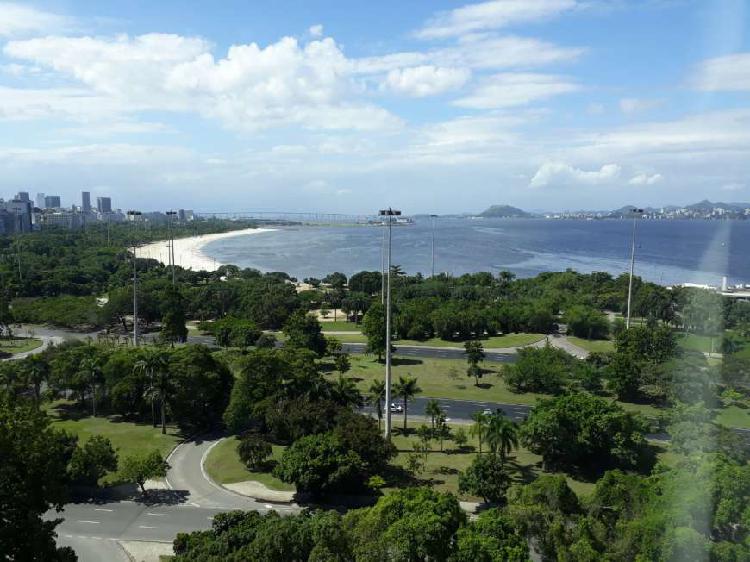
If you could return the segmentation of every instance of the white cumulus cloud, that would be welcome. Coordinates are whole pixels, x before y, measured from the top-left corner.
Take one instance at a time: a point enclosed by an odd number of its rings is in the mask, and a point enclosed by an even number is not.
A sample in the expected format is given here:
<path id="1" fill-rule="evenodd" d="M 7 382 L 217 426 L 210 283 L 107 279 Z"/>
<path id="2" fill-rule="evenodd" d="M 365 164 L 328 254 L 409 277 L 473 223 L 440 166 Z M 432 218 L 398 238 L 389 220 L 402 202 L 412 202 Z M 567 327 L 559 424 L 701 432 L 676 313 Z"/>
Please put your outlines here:
<path id="1" fill-rule="evenodd" d="M 459 88 L 467 82 L 471 75 L 470 69 L 462 68 L 440 67 L 429 65 L 398 69 L 394 69 L 389 72 L 385 80 L 385 86 L 390 90 L 397 93 L 415 97 L 421 97 L 435 95 Z"/>
<path id="2" fill-rule="evenodd" d="M 16 3 L 0 2 L 0 36 L 10 36 L 23 35 L 31 33 L 38 33 L 57 32 L 67 29 L 72 26 L 73 20 L 68 17 L 44 11 L 28 6 Z"/>
<path id="3" fill-rule="evenodd" d="M 562 162 L 548 162 L 542 164 L 530 181 L 530 187 L 542 187 L 550 185 L 573 185 L 577 184 L 596 185 L 610 182 L 618 178 L 621 172 L 621 167 L 616 164 L 603 164 L 599 170 L 588 171 L 573 167 L 572 165 Z"/>
<path id="4" fill-rule="evenodd" d="M 662 104 L 662 100 L 633 98 L 622 98 L 619 102 L 620 109 L 624 114 L 631 115 L 647 111 L 658 107 Z"/>

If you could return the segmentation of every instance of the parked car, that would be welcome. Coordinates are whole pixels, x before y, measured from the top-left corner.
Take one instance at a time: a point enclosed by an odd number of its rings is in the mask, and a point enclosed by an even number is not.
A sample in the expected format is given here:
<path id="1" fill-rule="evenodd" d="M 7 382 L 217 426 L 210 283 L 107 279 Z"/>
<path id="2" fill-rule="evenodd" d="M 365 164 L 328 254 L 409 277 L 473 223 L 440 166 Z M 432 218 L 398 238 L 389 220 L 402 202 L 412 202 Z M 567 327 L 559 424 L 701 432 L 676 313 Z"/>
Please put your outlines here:
<path id="1" fill-rule="evenodd" d="M 488 416 L 493 415 L 493 412 L 491 408 L 485 408 L 482 413 L 484 414 L 482 415 Z"/>

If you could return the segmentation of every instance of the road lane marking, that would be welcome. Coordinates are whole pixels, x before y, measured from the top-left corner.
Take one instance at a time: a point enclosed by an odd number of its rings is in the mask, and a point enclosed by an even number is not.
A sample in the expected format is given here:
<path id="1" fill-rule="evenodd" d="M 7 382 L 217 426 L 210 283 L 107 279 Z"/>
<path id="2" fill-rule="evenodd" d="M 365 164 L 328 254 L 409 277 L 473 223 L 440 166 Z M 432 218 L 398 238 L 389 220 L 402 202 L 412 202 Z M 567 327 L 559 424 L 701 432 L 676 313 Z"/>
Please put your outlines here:
<path id="1" fill-rule="evenodd" d="M 85 520 L 79 520 L 77 521 L 81 523 L 94 524 L 100 524 L 100 522 L 99 521 Z"/>
<path id="2" fill-rule="evenodd" d="M 269 504 L 265 504 L 264 507 L 268 509 L 273 509 L 273 506 Z"/>
<path id="3" fill-rule="evenodd" d="M 112 509 L 100 508 L 95 508 L 95 511 L 108 512 L 113 512 L 113 510 Z"/>
<path id="4" fill-rule="evenodd" d="M 200 508 L 200 505 L 194 502 L 192 502 L 189 504 L 197 508 Z"/>
<path id="5" fill-rule="evenodd" d="M 155 513 L 147 512 L 146 515 L 153 516 L 157 516 L 157 517 L 161 516 L 165 516 L 167 514 L 161 513 Z"/>
<path id="6" fill-rule="evenodd" d="M 158 527 L 148 526 L 144 526 L 142 525 L 138 527 L 142 529 L 155 529 Z"/>

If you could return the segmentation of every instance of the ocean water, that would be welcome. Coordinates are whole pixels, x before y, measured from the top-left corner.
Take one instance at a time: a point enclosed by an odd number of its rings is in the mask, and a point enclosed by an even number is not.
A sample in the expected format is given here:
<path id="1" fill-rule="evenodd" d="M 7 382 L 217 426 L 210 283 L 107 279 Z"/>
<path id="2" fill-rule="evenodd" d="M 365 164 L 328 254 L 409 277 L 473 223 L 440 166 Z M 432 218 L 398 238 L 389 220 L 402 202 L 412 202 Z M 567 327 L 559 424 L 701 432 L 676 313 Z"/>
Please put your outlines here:
<path id="1" fill-rule="evenodd" d="M 617 275 L 629 269 L 632 220 L 473 219 L 440 217 L 435 222 L 435 271 L 458 275 L 469 272 L 509 270 L 521 277 L 533 276 L 544 271 L 558 271 L 570 268 L 581 272 L 604 271 Z M 331 271 L 340 271 L 348 275 L 363 270 L 380 270 L 383 229 L 375 226 L 302 226 L 282 228 L 273 232 L 229 238 L 210 243 L 203 248 L 204 253 L 220 262 L 267 271 L 284 271 L 298 278 L 323 276 Z M 656 283 L 669 284 L 686 282 L 720 284 L 722 276 L 728 276 L 730 283 L 750 283 L 750 221 L 643 221 L 637 223 L 636 274 Z M 418 272 L 429 275 L 431 268 L 431 242 L 433 229 L 429 218 L 417 218 L 414 225 L 392 227 L 392 262 L 411 274 Z"/>

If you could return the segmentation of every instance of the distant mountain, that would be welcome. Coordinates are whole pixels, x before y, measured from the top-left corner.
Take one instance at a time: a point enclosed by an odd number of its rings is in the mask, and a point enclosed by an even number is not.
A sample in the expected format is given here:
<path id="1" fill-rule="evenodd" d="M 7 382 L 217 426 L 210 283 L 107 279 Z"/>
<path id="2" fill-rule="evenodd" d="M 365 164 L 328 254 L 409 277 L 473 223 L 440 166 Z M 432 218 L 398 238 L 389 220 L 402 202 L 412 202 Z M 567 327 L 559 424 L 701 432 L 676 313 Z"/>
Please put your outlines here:
<path id="1" fill-rule="evenodd" d="M 507 205 L 493 205 L 477 216 L 489 218 L 529 218 L 535 216 L 530 213 L 518 208 Z"/>
<path id="2" fill-rule="evenodd" d="M 748 203 L 734 203 L 712 202 L 708 200 L 704 200 L 697 203 L 687 206 L 686 209 L 697 211 L 710 211 L 714 209 L 722 209 L 726 211 L 741 211 L 750 206 Z"/>

